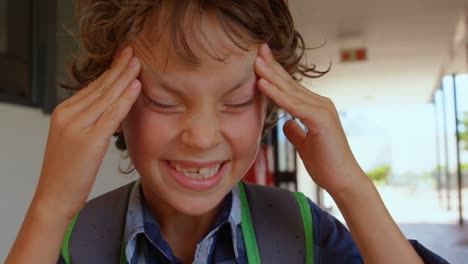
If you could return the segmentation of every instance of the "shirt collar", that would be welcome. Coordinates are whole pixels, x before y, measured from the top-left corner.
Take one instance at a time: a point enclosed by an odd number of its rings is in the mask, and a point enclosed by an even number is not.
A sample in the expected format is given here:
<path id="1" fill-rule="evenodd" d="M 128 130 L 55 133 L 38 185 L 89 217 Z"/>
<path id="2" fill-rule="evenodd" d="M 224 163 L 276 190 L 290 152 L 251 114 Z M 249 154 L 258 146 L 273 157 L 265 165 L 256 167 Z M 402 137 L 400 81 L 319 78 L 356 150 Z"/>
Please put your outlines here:
<path id="1" fill-rule="evenodd" d="M 137 181 L 130 194 L 129 201 L 126 218 L 125 235 L 125 252 L 129 263 L 133 256 L 136 252 L 136 246 L 137 240 L 136 238 L 138 234 L 144 232 L 144 226 L 143 211 L 141 199 L 142 199 L 140 190 L 141 186 L 140 181 Z"/>
<path id="2" fill-rule="evenodd" d="M 141 184 L 138 180 L 130 195 L 130 196 L 126 218 L 125 237 L 126 246 L 125 250 L 128 262 L 131 263 L 130 259 L 134 259 L 134 255 L 138 254 L 137 241 L 138 234 L 144 234 L 148 236 L 147 232 L 145 232 L 145 222 L 156 222 L 155 226 L 159 229 L 159 224 L 157 224 L 157 219 L 154 219 L 145 205 L 143 196 L 141 190 Z M 223 224 L 228 223 L 230 227 L 233 248 L 236 259 L 239 257 L 239 252 L 245 250 L 239 247 L 243 246 L 243 241 L 241 233 L 239 232 L 241 219 L 241 208 L 237 184 L 226 197 L 223 202 L 222 207 L 216 221 L 212 228 L 197 247 L 197 252 L 203 242 L 203 241 L 212 237 L 219 229 Z M 196 252 L 196 258 L 199 253 Z"/>

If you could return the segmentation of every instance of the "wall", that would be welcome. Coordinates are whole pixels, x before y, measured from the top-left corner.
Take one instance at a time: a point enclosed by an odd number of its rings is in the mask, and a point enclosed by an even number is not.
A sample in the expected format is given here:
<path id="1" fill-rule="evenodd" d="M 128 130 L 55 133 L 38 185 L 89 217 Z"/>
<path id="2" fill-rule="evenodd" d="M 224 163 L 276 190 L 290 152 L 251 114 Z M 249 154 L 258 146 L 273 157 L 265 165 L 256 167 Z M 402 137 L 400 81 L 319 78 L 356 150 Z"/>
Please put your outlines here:
<path id="1" fill-rule="evenodd" d="M 0 118 L 1 122 L 0 131 L 0 166 L 1 170 L 0 187 L 0 263 L 4 263 L 22 222 L 38 181 L 47 138 L 50 117 L 43 114 L 40 110 L 0 103 Z M 120 174 L 118 170 L 119 161 L 124 169 L 128 163 L 120 158 L 119 152 L 111 143 L 108 152 L 104 160 L 96 181 L 91 193 L 90 198 L 136 179 L 136 176 L 132 177 Z"/>

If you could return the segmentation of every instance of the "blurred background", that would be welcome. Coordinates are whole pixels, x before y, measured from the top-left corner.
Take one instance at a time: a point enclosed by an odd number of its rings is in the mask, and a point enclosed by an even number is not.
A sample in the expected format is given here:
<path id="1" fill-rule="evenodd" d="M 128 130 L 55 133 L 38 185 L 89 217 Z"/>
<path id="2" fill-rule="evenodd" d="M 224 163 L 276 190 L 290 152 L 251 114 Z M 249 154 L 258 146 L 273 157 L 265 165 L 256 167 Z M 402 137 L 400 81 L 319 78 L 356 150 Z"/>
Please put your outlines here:
<path id="1" fill-rule="evenodd" d="M 320 79 L 304 80 L 305 87 L 334 100 L 351 147 L 360 165 L 376 185 L 387 207 L 407 237 L 415 239 L 453 263 L 464 263 L 468 257 L 468 230 L 466 221 L 468 206 L 468 0 L 327 0 L 290 0 L 289 4 L 297 27 L 309 47 L 317 47 L 307 52 L 307 61 L 325 71 L 331 63 L 331 71 Z M 51 113 L 55 106 L 70 95 L 56 85 L 56 81 L 66 79 L 66 63 L 76 49 L 76 45 L 64 29 L 73 19 L 75 1 L 41 0 L 0 0 L 0 166 L 2 173 L 0 180 L 0 261 L 3 262 L 15 238 L 36 186 L 40 171 Z M 287 117 L 281 118 L 279 126 L 268 135 L 254 165 L 246 177 L 248 181 L 301 191 L 338 218 L 342 217 L 330 196 L 311 181 L 293 147 L 286 140 L 280 129 Z M 139 176 L 124 176 L 118 173 L 119 166 L 126 168 L 128 164 L 111 143 L 90 198 L 136 179 Z"/>

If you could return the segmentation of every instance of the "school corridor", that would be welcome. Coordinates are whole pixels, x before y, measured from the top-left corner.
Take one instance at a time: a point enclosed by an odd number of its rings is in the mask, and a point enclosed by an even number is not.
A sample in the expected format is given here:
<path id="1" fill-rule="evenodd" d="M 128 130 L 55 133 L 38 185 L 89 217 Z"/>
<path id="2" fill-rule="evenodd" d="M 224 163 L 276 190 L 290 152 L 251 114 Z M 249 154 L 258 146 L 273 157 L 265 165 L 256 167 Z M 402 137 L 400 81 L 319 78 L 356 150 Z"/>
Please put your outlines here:
<path id="1" fill-rule="evenodd" d="M 302 84 L 312 91 L 330 98 L 336 106 L 349 143 L 358 163 L 375 184 L 386 206 L 405 235 L 410 239 L 415 239 L 452 263 L 468 264 L 468 0 L 289 0 L 289 5 L 298 31 L 302 34 L 307 48 L 307 63 L 322 71 L 331 70 L 319 79 L 302 79 Z M 48 134 L 50 114 L 56 105 L 69 97 L 70 93 L 59 87 L 57 82 L 67 79 L 67 63 L 78 47 L 66 30 L 73 21 L 75 0 L 0 0 L 0 145 L 0 166 L 2 173 L 0 180 L 0 263 L 3 263 L 16 236 L 36 187 Z M 246 177 L 249 181 L 302 192 L 339 219 L 344 221 L 333 199 L 311 180 L 292 144 L 287 141 L 281 127 L 290 116 L 282 111 L 278 124 L 264 140 L 256 161 Z M 111 143 L 90 196 L 94 197 L 138 178 L 120 174 L 118 168 L 127 168 L 128 163 Z"/>

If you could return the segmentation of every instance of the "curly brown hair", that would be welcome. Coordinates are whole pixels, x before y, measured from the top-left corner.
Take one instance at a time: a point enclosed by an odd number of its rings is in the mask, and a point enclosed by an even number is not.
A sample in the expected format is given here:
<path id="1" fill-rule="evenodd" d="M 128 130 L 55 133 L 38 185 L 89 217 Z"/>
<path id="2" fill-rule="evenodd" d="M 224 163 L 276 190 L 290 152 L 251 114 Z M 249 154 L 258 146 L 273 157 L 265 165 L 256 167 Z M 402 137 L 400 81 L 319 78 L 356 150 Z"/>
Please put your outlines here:
<path id="1" fill-rule="evenodd" d="M 132 42 L 141 31 L 146 20 L 156 12 L 164 12 L 166 20 L 164 25 L 169 27 L 170 39 L 176 53 L 190 64 L 197 64 L 198 60 L 187 41 L 187 30 L 183 30 L 183 26 L 188 18 L 187 13 L 193 10 L 203 10 L 213 12 L 217 15 L 228 37 L 240 48 L 246 50 L 241 43 L 245 41 L 256 44 L 267 43 L 276 59 L 296 81 L 303 77 L 316 78 L 325 74 L 328 70 L 322 71 L 316 70 L 315 65 L 309 66 L 301 62 L 305 55 L 305 47 L 303 37 L 295 28 L 287 3 L 283 0 L 170 0 L 77 0 L 76 11 L 76 21 L 79 31 L 73 34 L 79 43 L 80 51 L 70 64 L 69 70 L 71 77 L 69 83 L 61 85 L 65 88 L 73 90 L 79 90 L 94 80 L 110 67 L 114 55 L 123 47 Z M 277 123 L 278 116 L 278 107 L 269 99 L 263 134 Z M 116 147 L 123 151 L 127 149 L 123 132 L 119 132 L 114 135 L 118 138 L 115 143 Z"/>

